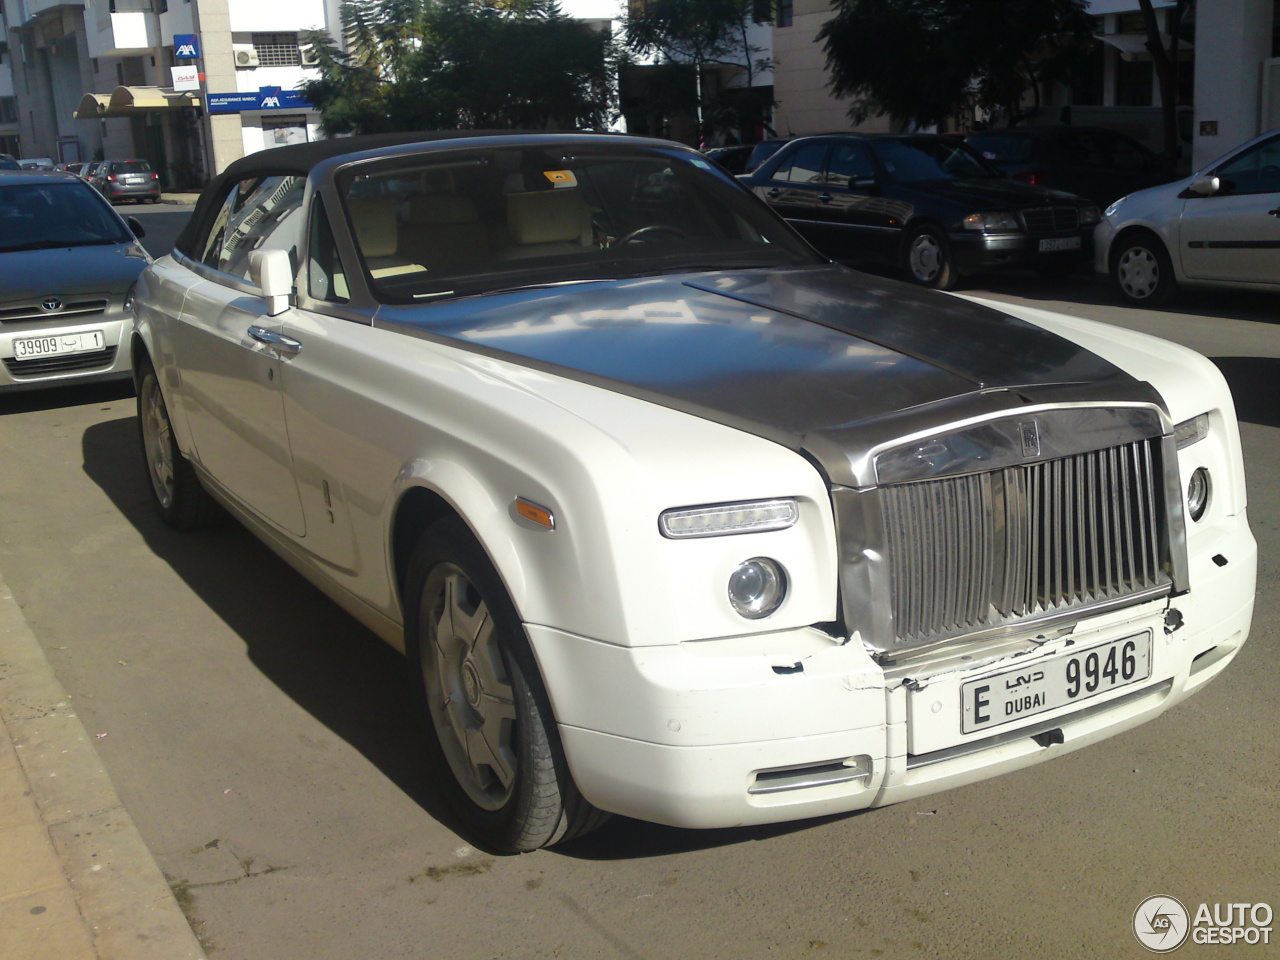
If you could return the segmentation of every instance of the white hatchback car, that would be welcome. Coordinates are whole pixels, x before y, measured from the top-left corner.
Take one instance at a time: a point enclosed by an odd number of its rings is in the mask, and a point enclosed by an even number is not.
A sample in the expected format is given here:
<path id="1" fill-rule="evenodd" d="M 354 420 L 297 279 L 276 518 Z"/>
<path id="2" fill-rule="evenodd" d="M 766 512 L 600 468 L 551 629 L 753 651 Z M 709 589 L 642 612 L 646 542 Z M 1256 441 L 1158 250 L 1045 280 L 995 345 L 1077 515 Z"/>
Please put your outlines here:
<path id="1" fill-rule="evenodd" d="M 1167 300 L 1179 285 L 1227 286 L 1274 290 L 1280 283 L 1280 130 L 1274 130 L 1245 143 L 1187 179 L 1129 194 L 1109 206 L 1094 233 L 1095 271 L 1111 275 L 1122 298 L 1132 304 L 1156 305 Z"/>

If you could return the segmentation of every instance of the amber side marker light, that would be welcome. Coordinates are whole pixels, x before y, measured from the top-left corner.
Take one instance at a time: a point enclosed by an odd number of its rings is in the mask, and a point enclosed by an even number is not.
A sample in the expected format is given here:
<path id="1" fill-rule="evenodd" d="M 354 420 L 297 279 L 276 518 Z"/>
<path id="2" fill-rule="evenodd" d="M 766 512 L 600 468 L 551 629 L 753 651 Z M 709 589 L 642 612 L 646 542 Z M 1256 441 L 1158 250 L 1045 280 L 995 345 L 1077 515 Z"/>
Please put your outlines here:
<path id="1" fill-rule="evenodd" d="M 555 521 L 554 516 L 549 509 L 522 498 L 516 498 L 513 505 L 516 513 L 521 517 L 531 522 L 549 529 L 555 530 Z"/>

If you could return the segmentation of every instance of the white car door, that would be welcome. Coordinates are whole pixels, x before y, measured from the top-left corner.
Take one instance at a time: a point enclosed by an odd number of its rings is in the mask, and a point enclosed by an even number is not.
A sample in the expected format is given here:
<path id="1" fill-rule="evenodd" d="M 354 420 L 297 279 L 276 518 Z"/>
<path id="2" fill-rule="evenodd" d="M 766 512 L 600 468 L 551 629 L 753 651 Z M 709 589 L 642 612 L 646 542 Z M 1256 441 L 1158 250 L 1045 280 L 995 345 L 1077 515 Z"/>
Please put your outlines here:
<path id="1" fill-rule="evenodd" d="M 1204 197 L 1190 197 L 1185 199 L 1179 234 L 1179 247 L 1183 270 L 1188 278 L 1197 279 L 1280 284 L 1280 136 L 1261 143 L 1231 158 L 1214 171 L 1221 185 L 1217 193 Z"/>
<path id="2" fill-rule="evenodd" d="M 267 316 L 265 300 L 249 278 L 248 253 L 261 249 L 297 250 L 301 219 L 300 212 L 305 181 L 298 177 L 271 176 L 247 179 L 232 187 L 206 237 L 199 242 L 199 258 L 207 281 L 189 289 L 175 333 L 174 348 L 183 377 L 182 394 L 197 458 L 203 468 L 232 495 L 257 514 L 295 536 L 305 535 L 305 522 L 293 470 L 281 388 L 281 363 L 290 352 L 288 341 L 280 340 L 281 319 Z"/>

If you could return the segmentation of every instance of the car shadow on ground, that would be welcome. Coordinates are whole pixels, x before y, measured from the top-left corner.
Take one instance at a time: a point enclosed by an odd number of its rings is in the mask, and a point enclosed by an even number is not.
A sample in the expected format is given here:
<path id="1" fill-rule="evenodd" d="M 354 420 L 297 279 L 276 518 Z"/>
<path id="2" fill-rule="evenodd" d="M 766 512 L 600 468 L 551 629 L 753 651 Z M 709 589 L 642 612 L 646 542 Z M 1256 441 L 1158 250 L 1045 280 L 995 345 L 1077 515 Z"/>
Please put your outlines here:
<path id="1" fill-rule="evenodd" d="M 93 425 L 85 431 L 82 442 L 83 468 L 145 540 L 149 548 L 181 577 L 194 593 L 242 639 L 252 663 L 291 699 L 356 749 L 431 816 L 455 831 L 457 826 L 433 792 L 421 759 L 424 749 L 421 731 L 412 711 L 402 656 L 338 607 L 230 517 L 214 527 L 194 532 L 176 532 L 162 523 L 154 509 L 138 449 L 136 418 L 128 417 Z"/>
<path id="2" fill-rule="evenodd" d="M 403 657 L 312 586 L 230 517 L 214 528 L 183 534 L 164 525 L 155 512 L 139 455 L 136 418 L 128 417 L 89 426 L 82 439 L 83 469 L 146 540 L 148 547 L 180 576 L 193 592 L 243 640 L 251 662 L 288 697 L 349 744 L 433 818 L 483 851 L 496 853 L 469 836 L 435 792 L 424 760 L 424 734 L 411 704 Z M 726 830 L 684 830 L 614 816 L 599 832 L 551 850 L 556 853 L 587 860 L 633 859 L 698 850 L 757 840 L 805 828 L 818 821 Z"/>

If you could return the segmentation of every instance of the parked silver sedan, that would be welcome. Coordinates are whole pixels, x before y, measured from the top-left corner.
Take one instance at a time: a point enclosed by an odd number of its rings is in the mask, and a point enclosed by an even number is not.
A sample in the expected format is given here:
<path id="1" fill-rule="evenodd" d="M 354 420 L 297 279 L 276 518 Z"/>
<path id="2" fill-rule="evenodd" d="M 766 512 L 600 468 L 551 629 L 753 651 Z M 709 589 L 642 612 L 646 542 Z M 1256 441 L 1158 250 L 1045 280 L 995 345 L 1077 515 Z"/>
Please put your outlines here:
<path id="1" fill-rule="evenodd" d="M 132 324 L 132 292 L 138 276 L 151 260 L 138 241 L 144 230 L 136 220 L 124 221 L 99 194 L 72 173 L 10 172 L 0 177 L 0 392 L 61 385 L 73 381 L 129 378 L 131 368 L 128 332 Z"/>
<path id="2" fill-rule="evenodd" d="M 1110 275 L 1120 296 L 1130 304 L 1154 306 L 1166 302 L 1180 286 L 1230 287 L 1265 290 L 1280 290 L 1280 130 L 1273 130 L 1244 144 L 1189 177 L 1125 196 L 1108 207 L 1094 234 L 1096 272 Z"/>

